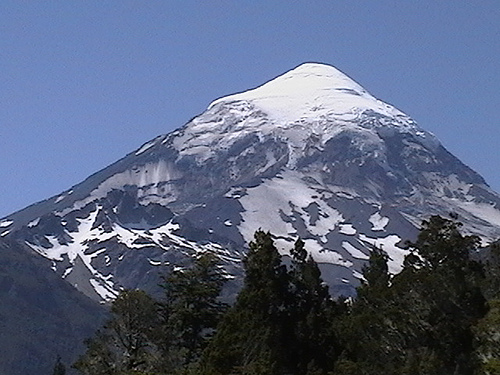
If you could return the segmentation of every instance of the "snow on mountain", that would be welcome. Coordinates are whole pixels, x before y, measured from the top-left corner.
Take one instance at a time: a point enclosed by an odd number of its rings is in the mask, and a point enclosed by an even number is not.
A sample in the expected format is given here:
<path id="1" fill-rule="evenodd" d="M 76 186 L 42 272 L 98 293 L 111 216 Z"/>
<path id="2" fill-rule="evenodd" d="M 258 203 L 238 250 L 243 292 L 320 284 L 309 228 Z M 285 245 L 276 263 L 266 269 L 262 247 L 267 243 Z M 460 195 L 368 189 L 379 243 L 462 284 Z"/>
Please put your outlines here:
<path id="1" fill-rule="evenodd" d="M 241 101 L 250 102 L 267 114 L 282 126 L 303 119 L 314 119 L 324 116 L 332 115 L 343 116 L 355 115 L 364 109 L 371 108 L 379 113 L 390 116 L 404 115 L 403 113 L 371 96 L 365 89 L 334 67 L 322 64 L 306 63 L 255 89 L 221 98 L 211 103 L 208 108 L 209 109 L 221 103 L 228 103 Z"/>
<path id="2" fill-rule="evenodd" d="M 271 231 L 281 252 L 285 255 L 299 235 L 320 266 L 333 294 L 351 295 L 361 276 L 361 270 L 373 245 L 381 247 L 390 255 L 390 271 L 397 272 L 406 253 L 402 246 L 405 240 L 415 238 L 421 220 L 435 214 L 456 213 L 465 224 L 466 231 L 480 235 L 485 242 L 500 237 L 500 196 L 489 188 L 482 178 L 448 152 L 433 135 L 420 128 L 411 118 L 392 106 L 375 98 L 358 84 L 333 67 L 308 62 L 252 90 L 217 99 L 201 114 L 176 131 L 158 137 L 64 193 L 15 213 L 0 221 L 0 235 L 23 241 L 40 255 L 51 260 L 53 270 L 81 291 L 97 300 L 111 300 L 122 287 L 138 287 L 154 290 L 163 267 L 181 265 L 197 252 L 210 250 L 220 256 L 236 291 L 241 274 L 241 260 L 248 242 L 258 228 Z"/>

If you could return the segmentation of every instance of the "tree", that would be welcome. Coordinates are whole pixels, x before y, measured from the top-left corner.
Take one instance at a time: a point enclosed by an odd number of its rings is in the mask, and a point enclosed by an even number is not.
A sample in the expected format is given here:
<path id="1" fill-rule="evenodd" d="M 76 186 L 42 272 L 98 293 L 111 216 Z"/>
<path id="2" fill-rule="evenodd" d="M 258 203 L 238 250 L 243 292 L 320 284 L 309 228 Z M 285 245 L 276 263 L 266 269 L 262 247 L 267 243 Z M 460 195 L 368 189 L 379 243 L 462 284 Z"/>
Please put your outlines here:
<path id="1" fill-rule="evenodd" d="M 289 276 L 290 288 L 289 296 L 290 300 L 287 304 L 289 323 L 286 332 L 288 336 L 286 350 L 289 354 L 289 360 L 296 374 L 322 374 L 333 369 L 333 364 L 339 351 L 338 343 L 333 331 L 328 328 L 332 325 L 336 314 L 336 305 L 329 295 L 328 288 L 321 278 L 321 272 L 313 257 L 306 252 L 303 240 L 298 239 L 290 252 L 292 260 Z"/>
<path id="2" fill-rule="evenodd" d="M 233 307 L 229 310 L 219 326 L 216 334 L 203 354 L 198 374 L 230 374 L 275 375 L 287 374 L 302 375 L 321 375 L 333 370 L 335 358 L 338 353 L 337 341 L 330 328 L 335 310 L 335 305 L 329 296 L 328 289 L 321 279 L 321 273 L 313 258 L 307 254 L 303 241 L 298 240 L 290 252 L 291 258 L 290 270 L 285 266 L 273 242 L 272 236 L 269 232 L 257 231 L 244 262 L 245 266 L 245 275 L 244 284 Z"/>
<path id="3" fill-rule="evenodd" d="M 165 356 L 174 363 L 174 367 L 184 366 L 197 360 L 205 347 L 208 340 L 214 332 L 217 325 L 226 308 L 226 304 L 221 302 L 219 298 L 225 279 L 217 257 L 209 253 L 204 253 L 196 258 L 192 267 L 185 269 L 176 269 L 164 278 L 163 287 L 165 291 L 164 301 L 160 305 L 160 312 L 163 322 L 163 340 L 161 345 Z"/>
<path id="4" fill-rule="evenodd" d="M 488 254 L 485 263 L 485 272 L 486 276 L 483 290 L 485 295 L 487 299 L 500 299 L 500 240 L 497 240 L 489 245 L 487 249 Z"/>
<path id="5" fill-rule="evenodd" d="M 408 243 L 410 254 L 405 258 L 403 271 L 393 276 L 389 275 L 386 264 L 387 256 L 377 250 L 372 252 L 369 265 L 364 271 L 365 282 L 358 290 L 358 297 L 343 324 L 346 349 L 337 367 L 343 370 L 338 373 L 380 374 L 443 374 L 472 375 L 477 368 L 477 362 L 474 351 L 473 328 L 477 321 L 483 317 L 487 310 L 484 297 L 480 288 L 483 274 L 481 265 L 471 259 L 470 255 L 478 246 L 478 237 L 462 235 L 459 230 L 460 224 L 455 221 L 434 216 L 422 223 L 422 228 L 416 241 Z"/>
<path id="6" fill-rule="evenodd" d="M 87 350 L 85 354 L 78 359 L 74 366 L 84 374 L 95 375 L 105 374 L 110 375 L 122 375 L 153 371 L 158 354 L 156 346 L 154 345 L 157 323 L 156 306 L 154 300 L 144 292 L 139 290 L 126 290 L 121 293 L 113 303 L 111 309 L 112 317 L 106 324 L 103 330 L 98 332 L 94 337 L 86 342 Z"/>
<path id="7" fill-rule="evenodd" d="M 488 302 L 489 310 L 485 317 L 481 319 L 474 328 L 475 336 L 476 352 L 480 361 L 480 369 L 479 374 L 489 375 L 500 374 L 500 240 L 490 244 L 488 258 L 486 262 L 486 278 L 484 288 L 484 293 L 488 298 Z"/>
<path id="8" fill-rule="evenodd" d="M 390 287 L 390 281 L 391 277 L 388 271 L 388 256 L 382 249 L 373 248 L 367 265 L 363 269 L 363 280 L 361 286 L 357 289 L 358 294 L 354 303 L 340 321 L 336 328 L 338 336 L 342 338 L 343 351 L 336 365 L 335 374 L 378 374 L 383 373 L 392 374 L 397 350 L 395 350 L 399 343 L 394 316 L 395 309 L 393 304 L 394 296 Z"/>
<path id="9" fill-rule="evenodd" d="M 288 298 L 288 287 L 286 267 L 282 264 L 280 256 L 273 242 L 271 234 L 259 230 L 255 233 L 254 240 L 250 244 L 250 249 L 244 261 L 245 269 L 244 285 L 237 298 L 235 303 L 225 316 L 218 328 L 216 334 L 203 354 L 199 374 L 250 374 L 271 375 L 285 373 L 287 365 L 284 350 L 284 325 L 288 321 L 286 305 Z"/>
<path id="10" fill-rule="evenodd" d="M 480 367 L 479 374 L 490 375 L 500 374 L 500 299 L 494 299 L 489 301 L 490 310 L 484 318 L 480 320 L 474 328 L 477 351 L 480 363 Z"/>
<path id="11" fill-rule="evenodd" d="M 55 363 L 52 375 L 65 375 L 66 373 L 66 368 L 64 364 L 62 363 L 61 358 L 60 356 L 57 356 L 56 363 Z"/>
<path id="12" fill-rule="evenodd" d="M 422 335 L 426 338 L 420 340 L 435 356 L 441 363 L 440 373 L 473 374 L 477 365 L 474 355 L 473 338 L 473 325 L 487 313 L 486 301 L 480 288 L 484 277 L 482 266 L 477 262 L 471 259 L 470 254 L 479 247 L 479 239 L 475 236 L 464 236 L 459 231 L 461 224 L 452 219 L 445 219 L 439 216 L 434 216 L 424 222 L 416 243 L 408 243 L 413 257 L 405 263 L 405 268 L 395 281 L 403 292 L 407 290 L 414 293 L 413 305 L 418 304 L 426 324 Z"/>

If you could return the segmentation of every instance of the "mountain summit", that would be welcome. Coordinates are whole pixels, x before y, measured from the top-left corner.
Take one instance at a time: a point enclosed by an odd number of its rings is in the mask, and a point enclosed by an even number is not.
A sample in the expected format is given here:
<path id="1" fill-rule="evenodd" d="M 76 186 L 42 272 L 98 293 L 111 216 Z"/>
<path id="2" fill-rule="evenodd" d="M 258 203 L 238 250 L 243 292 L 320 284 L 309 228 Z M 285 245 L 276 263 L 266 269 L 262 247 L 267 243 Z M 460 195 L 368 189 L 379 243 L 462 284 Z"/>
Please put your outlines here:
<path id="1" fill-rule="evenodd" d="M 333 294 L 352 295 L 361 277 L 361 270 L 373 246 L 380 247 L 390 255 L 390 271 L 398 272 L 406 251 L 401 247 L 405 240 L 414 239 L 421 221 L 431 215 L 455 213 L 464 224 L 466 232 L 478 234 L 486 241 L 500 237 L 500 196 L 489 188 L 481 177 L 448 152 L 433 135 L 420 128 L 408 115 L 372 96 L 358 84 L 332 66 L 308 62 L 254 89 L 214 100 L 204 112 L 177 130 L 149 141 L 120 160 L 59 195 L 21 210 L 0 221 L 0 235 L 23 242 L 41 256 L 51 260 L 53 270 L 83 293 L 97 300 L 112 300 L 121 288 L 143 288 L 154 292 L 164 265 L 182 265 L 197 252 L 210 251 L 219 255 L 236 288 L 241 275 L 241 261 L 248 243 L 258 228 L 271 231 L 279 248 L 285 255 L 299 236 L 304 240 L 306 247 L 320 266 Z"/>
<path id="2" fill-rule="evenodd" d="M 332 66 L 314 63 L 306 63 L 282 75 L 255 89 L 221 98 L 212 103 L 209 108 L 220 103 L 225 103 L 237 101 L 251 101 L 261 110 L 277 121 L 292 122 L 301 118 L 316 117 L 330 113 L 343 114 L 357 112 L 370 108 L 381 113 L 386 113 L 393 108 L 387 106 L 373 97 L 357 83 Z"/>

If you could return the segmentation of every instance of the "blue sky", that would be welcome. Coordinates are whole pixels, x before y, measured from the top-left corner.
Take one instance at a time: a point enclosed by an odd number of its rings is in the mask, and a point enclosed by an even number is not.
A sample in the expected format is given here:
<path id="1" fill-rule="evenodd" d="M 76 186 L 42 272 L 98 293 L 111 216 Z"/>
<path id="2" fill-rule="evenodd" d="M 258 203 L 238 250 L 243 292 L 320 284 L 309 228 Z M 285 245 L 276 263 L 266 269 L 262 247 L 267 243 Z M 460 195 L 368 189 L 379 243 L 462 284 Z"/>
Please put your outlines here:
<path id="1" fill-rule="evenodd" d="M 392 104 L 414 118 L 421 127 L 434 133 L 449 150 L 482 175 L 495 190 L 500 191 L 500 115 L 500 2 L 496 0 L 468 1 L 403 0 L 353 1 L 274 0 L 148 1 L 1 0 L 0 5 L 0 167 L 0 217 L 59 193 L 129 153 L 151 138 L 177 128 L 202 111 L 215 98 L 255 87 L 303 62 L 312 61 L 331 64 L 343 71 L 377 97 Z"/>

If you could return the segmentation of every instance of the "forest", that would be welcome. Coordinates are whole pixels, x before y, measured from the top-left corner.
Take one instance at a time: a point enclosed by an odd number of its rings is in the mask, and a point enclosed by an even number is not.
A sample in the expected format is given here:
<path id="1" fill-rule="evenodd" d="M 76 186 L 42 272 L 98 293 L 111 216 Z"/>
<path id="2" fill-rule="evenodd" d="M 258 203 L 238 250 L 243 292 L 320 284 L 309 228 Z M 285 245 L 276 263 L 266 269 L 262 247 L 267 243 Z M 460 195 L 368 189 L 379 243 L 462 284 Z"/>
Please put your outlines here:
<path id="1" fill-rule="evenodd" d="M 388 270 L 388 256 L 382 249 L 372 248 L 356 298 L 332 298 L 316 264 L 299 238 L 290 251 L 290 259 L 286 259 L 278 253 L 270 233 L 257 230 L 244 261 L 245 275 L 243 286 L 232 306 L 224 303 L 219 299 L 227 276 L 214 255 L 206 253 L 198 256 L 190 268 L 170 270 L 162 279 L 163 297 L 157 301 L 142 290 L 124 290 L 112 304 L 110 319 L 86 344 L 87 350 L 72 366 L 85 375 L 364 375 L 446 374 L 457 375 L 500 374 L 500 241 L 481 249 L 479 238 L 461 234 L 461 224 L 455 220 L 434 216 L 423 222 L 417 240 L 406 244 L 408 251 L 401 272 L 393 276 Z M 53 374 L 65 374 L 65 366 L 57 361 Z"/>

